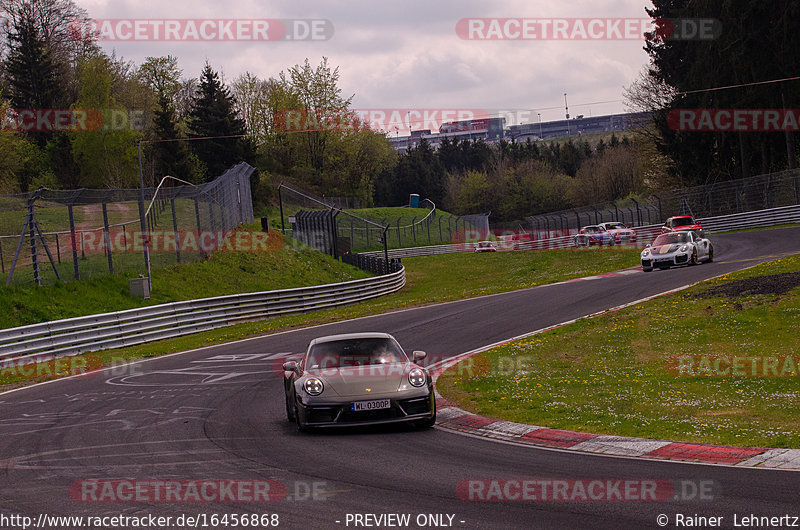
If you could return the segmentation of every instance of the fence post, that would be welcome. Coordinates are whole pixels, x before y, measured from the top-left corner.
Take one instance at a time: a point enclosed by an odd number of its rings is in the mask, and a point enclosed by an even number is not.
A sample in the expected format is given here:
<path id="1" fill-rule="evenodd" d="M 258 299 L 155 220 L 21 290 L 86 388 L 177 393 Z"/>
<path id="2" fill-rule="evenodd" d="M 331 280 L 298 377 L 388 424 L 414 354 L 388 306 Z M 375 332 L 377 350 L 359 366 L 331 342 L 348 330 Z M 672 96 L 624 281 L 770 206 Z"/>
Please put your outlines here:
<path id="1" fill-rule="evenodd" d="M 107 250 L 107 257 L 109 272 L 114 273 L 113 265 L 112 254 L 111 242 L 110 238 L 108 217 L 107 210 L 107 203 L 104 201 L 102 204 L 102 209 L 104 226 L 103 231 L 105 241 Z"/>
<path id="2" fill-rule="evenodd" d="M 57 259 L 59 264 L 61 264 L 60 251 L 59 235 L 57 231 L 55 234 L 56 245 L 57 249 Z"/>
<path id="3" fill-rule="evenodd" d="M 438 216 L 439 239 L 439 241 L 440 245 L 441 244 L 443 240 L 442 233 L 442 217 L 440 216 Z"/>
<path id="4" fill-rule="evenodd" d="M 385 224 L 384 227 L 383 235 L 384 251 L 384 256 L 385 262 L 388 268 L 389 259 L 388 256 L 388 245 L 387 241 L 388 235 L 388 224 Z"/>
<path id="5" fill-rule="evenodd" d="M 174 198 L 170 199 L 173 224 L 173 228 L 175 236 L 175 240 L 176 252 L 177 263 L 181 263 L 180 246 L 180 241 L 178 231 L 176 215 L 175 202 Z M 201 234 L 200 235 L 199 231 L 197 237 L 200 238 Z"/>
<path id="6" fill-rule="evenodd" d="M 28 206 L 28 225 L 30 237 L 30 244 L 32 263 L 35 283 L 40 287 L 41 283 L 40 270 L 38 260 L 38 252 L 34 229 L 34 213 L 33 206 L 35 199 L 30 199 Z"/>
<path id="7" fill-rule="evenodd" d="M 631 199 L 635 204 L 636 205 L 637 219 L 638 226 L 642 226 L 642 219 L 638 201 L 635 199 L 631 197 Z"/>
<path id="8" fill-rule="evenodd" d="M 399 216 L 397 219 L 397 230 L 398 244 L 398 248 L 402 247 L 401 237 L 400 218 Z"/>
<path id="9" fill-rule="evenodd" d="M 416 244 L 417 240 L 416 239 L 416 232 L 415 227 L 416 217 L 415 215 L 412 219 L 411 226 L 412 235 L 414 243 Z"/>
<path id="10" fill-rule="evenodd" d="M 4 260 L 2 248 L 2 239 L 0 239 L 0 269 L 3 274 L 5 274 Z"/>
<path id="11" fill-rule="evenodd" d="M 431 244 L 430 227 L 430 217 L 429 217 L 426 222 L 427 234 L 428 238 L 428 242 L 429 246 Z"/>

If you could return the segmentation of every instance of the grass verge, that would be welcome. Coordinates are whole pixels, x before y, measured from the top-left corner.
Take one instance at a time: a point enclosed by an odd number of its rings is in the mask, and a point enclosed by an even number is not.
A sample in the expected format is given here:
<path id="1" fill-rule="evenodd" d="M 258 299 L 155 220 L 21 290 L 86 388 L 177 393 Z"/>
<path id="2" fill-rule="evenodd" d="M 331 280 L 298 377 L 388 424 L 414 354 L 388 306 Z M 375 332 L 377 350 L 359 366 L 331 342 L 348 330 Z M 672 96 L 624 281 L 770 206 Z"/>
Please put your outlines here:
<path id="1" fill-rule="evenodd" d="M 797 329 L 800 323 L 800 273 L 800 254 L 735 273 L 629 308 L 588 319 L 488 351 L 441 375 L 438 390 L 455 405 L 485 416 L 548 427 L 607 434 L 719 444 L 776 447 L 800 447 L 800 419 L 796 412 L 800 403 Z"/>
<path id="2" fill-rule="evenodd" d="M 106 274 L 93 279 L 65 283 L 57 282 L 51 286 L 38 287 L 32 283 L 0 287 L 0 328 L 8 328 L 41 322 L 133 308 L 162 303 L 248 292 L 264 291 L 338 282 L 367 277 L 367 273 L 306 247 L 284 245 L 282 235 L 271 230 L 267 244 L 268 252 L 214 252 L 206 259 L 195 262 L 154 267 L 152 297 L 148 301 L 129 296 L 128 276 Z M 141 253 L 132 256 L 141 266 Z M 154 263 L 158 262 L 160 256 L 153 254 Z M 93 259 L 105 259 L 101 254 Z"/>
<path id="3" fill-rule="evenodd" d="M 573 250 L 452 254 L 403 259 L 407 277 L 407 286 L 398 293 L 344 307 L 239 324 L 189 336 L 120 349 L 97 352 L 77 357 L 72 364 L 55 365 L 46 363 L 40 368 L 29 368 L 27 374 L 17 370 L 0 371 L 0 391 L 23 385 L 69 375 L 74 372 L 73 367 L 96 367 L 145 358 L 301 327 L 355 318 L 410 307 L 520 289 L 582 276 L 606 272 L 635 265 L 638 260 L 638 249 L 583 249 Z"/>

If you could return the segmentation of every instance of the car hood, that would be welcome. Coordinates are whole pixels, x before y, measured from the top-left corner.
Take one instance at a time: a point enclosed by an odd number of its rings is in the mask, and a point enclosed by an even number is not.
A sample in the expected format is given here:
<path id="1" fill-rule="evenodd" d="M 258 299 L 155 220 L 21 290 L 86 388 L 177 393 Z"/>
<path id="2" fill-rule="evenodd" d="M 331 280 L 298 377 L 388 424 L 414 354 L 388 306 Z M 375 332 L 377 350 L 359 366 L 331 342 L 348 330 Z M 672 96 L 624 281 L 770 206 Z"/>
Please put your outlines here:
<path id="1" fill-rule="evenodd" d="M 670 244 L 657 246 L 649 248 L 652 255 L 657 255 L 670 253 L 675 252 L 682 246 L 685 244 L 688 245 L 688 243 L 681 244 Z"/>
<path id="2" fill-rule="evenodd" d="M 407 375 L 416 366 L 410 363 L 397 363 L 393 364 L 373 365 L 331 369 L 313 370 L 307 373 L 322 380 L 326 388 L 343 397 L 372 396 L 384 395 L 388 393 L 395 393 L 404 385 L 409 386 Z"/>

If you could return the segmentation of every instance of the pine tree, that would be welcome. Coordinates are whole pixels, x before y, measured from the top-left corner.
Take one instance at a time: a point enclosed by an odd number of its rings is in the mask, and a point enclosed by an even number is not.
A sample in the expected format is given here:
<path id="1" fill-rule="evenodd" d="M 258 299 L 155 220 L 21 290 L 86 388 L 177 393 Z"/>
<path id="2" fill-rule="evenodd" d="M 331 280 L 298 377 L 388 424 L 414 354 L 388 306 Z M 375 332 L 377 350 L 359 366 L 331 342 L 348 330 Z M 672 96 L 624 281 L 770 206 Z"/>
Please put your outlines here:
<path id="1" fill-rule="evenodd" d="M 192 150 L 208 169 L 207 179 L 212 179 L 218 176 L 231 166 L 243 161 L 251 160 L 253 156 L 253 147 L 247 138 L 243 137 L 245 130 L 244 124 L 235 111 L 232 97 L 227 87 L 222 84 L 217 74 L 207 62 L 202 73 L 199 86 L 195 96 L 189 118 L 189 124 L 192 138 L 209 138 L 191 142 Z"/>
<path id="2" fill-rule="evenodd" d="M 158 141 L 153 144 L 153 157 L 159 175 L 167 175 L 194 182 L 198 181 L 198 162 L 184 141 Z M 165 95 L 161 95 L 158 99 L 157 107 L 154 113 L 154 133 L 156 138 L 162 140 L 175 140 L 181 137 L 177 127 L 176 111 L 174 107 Z"/>
<path id="3" fill-rule="evenodd" d="M 59 74 L 59 69 L 52 52 L 40 31 L 32 15 L 26 12 L 14 23 L 12 31 L 9 35 L 11 49 L 5 65 L 8 86 L 12 105 L 18 109 L 47 109 L 60 108 L 64 103 L 64 91 Z M 47 132 L 38 132 L 33 135 L 39 145 L 44 146 L 52 134 Z"/>

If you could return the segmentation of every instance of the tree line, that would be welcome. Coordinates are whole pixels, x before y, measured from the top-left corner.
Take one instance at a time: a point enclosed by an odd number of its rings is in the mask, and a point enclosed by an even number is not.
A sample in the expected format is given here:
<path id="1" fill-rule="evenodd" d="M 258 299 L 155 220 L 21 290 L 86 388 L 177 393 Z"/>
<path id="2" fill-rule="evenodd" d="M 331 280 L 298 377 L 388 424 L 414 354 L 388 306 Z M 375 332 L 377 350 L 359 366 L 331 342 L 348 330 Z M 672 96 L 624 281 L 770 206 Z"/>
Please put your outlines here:
<path id="1" fill-rule="evenodd" d="M 796 57 L 800 57 L 800 34 L 795 27 L 800 11 L 798 0 L 772 0 L 768 2 L 752 2 L 748 0 L 652 0 L 653 7 L 645 11 L 654 19 L 678 21 L 716 18 L 720 31 L 710 39 L 669 39 L 672 28 L 662 28 L 651 35 L 644 47 L 650 58 L 650 64 L 626 91 L 626 98 L 632 110 L 653 110 L 654 122 L 648 133 L 668 167 L 672 186 L 698 185 L 797 168 L 797 152 L 795 146 L 796 126 L 780 130 L 737 131 L 733 130 L 700 131 L 682 130 L 669 120 L 679 109 L 717 109 L 774 110 L 797 109 L 800 80 L 791 78 L 798 76 Z"/>
<path id="2" fill-rule="evenodd" d="M 444 139 L 436 151 L 424 140 L 400 155 L 396 164 L 379 175 L 375 185 L 375 199 L 377 204 L 394 205 L 407 203 L 411 192 L 433 200 L 437 205 L 459 215 L 491 211 L 493 221 L 514 221 L 533 214 L 587 205 L 642 193 L 648 189 L 643 150 L 639 144 L 625 136 L 621 140 L 613 133 L 607 143 L 602 138 L 592 144 L 586 140 L 555 142 L 508 142 L 503 140 L 492 146 L 480 141 Z"/>
<path id="3" fill-rule="evenodd" d="M 62 188 L 138 187 L 138 144 L 142 146 L 145 183 L 150 186 L 168 174 L 197 184 L 215 177 L 234 164 L 244 160 L 257 168 L 253 196 L 257 203 L 269 204 L 278 181 L 286 179 L 321 195 L 358 197 L 363 205 L 406 205 L 410 193 L 417 193 L 458 214 L 491 211 L 495 220 L 515 220 L 528 215 L 645 194 L 655 190 L 713 182 L 796 167 L 794 132 L 706 132 L 674 130 L 668 118 L 675 109 L 698 108 L 790 109 L 795 103 L 799 80 L 762 84 L 767 80 L 794 76 L 792 57 L 800 52 L 800 35 L 792 29 L 800 4 L 797 0 L 755 4 L 742 0 L 653 0 L 650 17 L 675 19 L 713 16 L 721 21 L 722 32 L 710 41 L 678 40 L 654 34 L 644 43 L 651 64 L 624 93 L 630 109 L 652 111 L 653 123 L 623 138 L 589 143 L 586 139 L 523 143 L 444 140 L 437 150 L 425 142 L 398 155 L 383 131 L 374 131 L 350 115 L 353 96 L 341 93 L 338 70 L 324 57 L 314 66 L 308 59 L 264 79 L 248 71 L 228 81 L 208 62 L 195 78 L 183 73 L 175 56 L 148 57 L 139 65 L 101 50 L 94 35 L 74 31 L 76 23 L 86 22 L 90 15 L 71 0 L 0 0 L 0 193 L 25 191 L 42 186 Z M 18 118 L 28 109 L 68 109 L 89 118 L 90 128 L 19 128 Z M 286 112 L 298 111 L 316 124 L 334 116 L 349 127 L 286 128 Z"/>
<path id="4" fill-rule="evenodd" d="M 175 56 L 148 57 L 138 65 L 101 50 L 94 35 L 75 31 L 76 26 L 89 20 L 88 13 L 70 0 L 0 0 L 0 193 L 20 192 L 44 186 L 54 188 L 139 187 L 138 143 L 142 144 L 145 184 L 155 184 L 166 174 L 195 183 L 208 181 L 242 160 L 259 169 L 253 181 L 256 201 L 267 202 L 273 187 L 268 177 L 292 179 L 330 194 L 359 196 L 368 205 L 372 200 L 372 177 L 394 162 L 395 153 L 385 136 L 361 126 L 345 130 L 286 131 L 275 118 L 287 109 L 302 109 L 307 112 L 347 111 L 353 97 L 343 97 L 338 86 L 339 72 L 324 59 L 315 67 L 308 60 L 266 80 L 246 71 L 229 83 L 207 62 L 197 78 L 185 76 Z M 81 126 L 57 127 L 52 114 L 65 112 Z M 35 118 L 24 123 L 26 114 Z"/>

